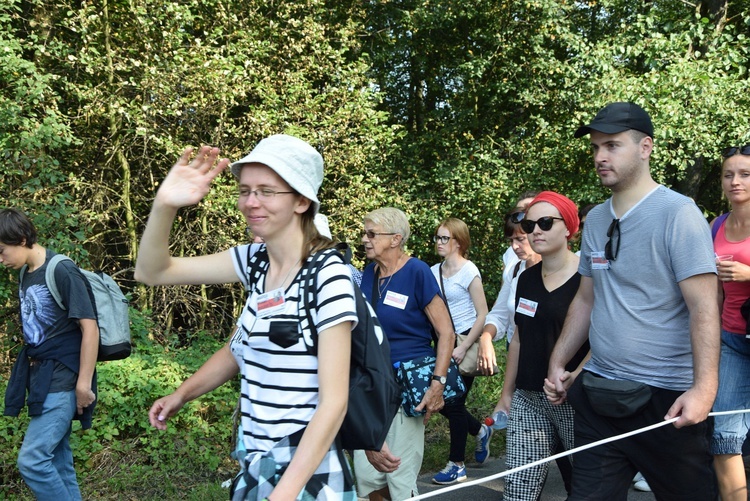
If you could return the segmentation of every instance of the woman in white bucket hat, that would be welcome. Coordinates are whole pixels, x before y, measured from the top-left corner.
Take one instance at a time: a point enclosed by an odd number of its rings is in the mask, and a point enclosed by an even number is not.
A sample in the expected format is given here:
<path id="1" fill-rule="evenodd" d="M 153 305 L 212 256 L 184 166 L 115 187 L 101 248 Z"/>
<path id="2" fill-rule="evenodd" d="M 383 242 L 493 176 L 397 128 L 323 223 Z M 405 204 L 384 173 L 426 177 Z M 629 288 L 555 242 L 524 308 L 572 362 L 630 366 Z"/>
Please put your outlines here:
<path id="1" fill-rule="evenodd" d="M 241 245 L 215 254 L 183 258 L 169 255 L 169 236 L 178 208 L 196 204 L 208 193 L 212 180 L 230 165 L 227 159 L 218 159 L 219 149 L 203 146 L 197 153 L 188 147 L 160 186 L 141 242 L 135 278 L 150 285 L 201 284 L 240 282 L 248 289 L 248 299 L 228 342 L 172 394 L 155 401 L 148 415 L 153 426 L 164 431 L 168 420 L 186 403 L 210 391 L 236 376 L 241 374 L 241 420 L 236 455 L 242 469 L 233 483 L 232 499 L 356 499 L 349 465 L 334 441 L 347 409 L 351 329 L 357 319 L 350 271 L 338 256 L 330 258 L 315 276 L 319 307 L 311 313 L 316 323 L 317 336 L 312 335 L 309 327 L 296 321 L 302 283 L 308 270 L 305 264 L 315 252 L 334 246 L 330 238 L 321 236 L 313 220 L 320 206 L 317 194 L 323 179 L 323 158 L 310 144 L 289 135 L 275 135 L 262 140 L 247 156 L 231 164 L 231 171 L 238 181 L 238 206 L 253 234 L 265 243 Z M 311 354 L 311 345 L 319 355 Z"/>

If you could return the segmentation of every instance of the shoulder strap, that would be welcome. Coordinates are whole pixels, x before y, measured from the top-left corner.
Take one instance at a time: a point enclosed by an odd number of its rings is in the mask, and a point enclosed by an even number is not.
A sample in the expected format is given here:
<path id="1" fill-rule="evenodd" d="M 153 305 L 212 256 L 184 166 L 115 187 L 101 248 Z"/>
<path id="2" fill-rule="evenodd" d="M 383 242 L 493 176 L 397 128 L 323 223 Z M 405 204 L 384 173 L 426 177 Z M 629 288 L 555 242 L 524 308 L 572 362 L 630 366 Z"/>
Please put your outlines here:
<path id="1" fill-rule="evenodd" d="M 317 274 L 324 262 L 332 256 L 339 253 L 333 249 L 326 249 L 317 253 L 307 260 L 304 266 L 306 273 L 303 273 L 303 279 L 300 291 L 301 296 L 298 305 L 298 313 L 300 308 L 304 310 L 304 315 L 308 323 L 312 338 L 317 337 L 317 331 L 310 311 L 317 306 L 317 287 L 315 287 L 316 278 Z M 314 341 L 314 345 L 312 348 L 313 353 L 317 355 L 317 341 Z M 310 284 L 313 284 L 312 294 L 310 294 Z M 301 319 L 303 315 L 299 315 Z"/>
<path id="2" fill-rule="evenodd" d="M 452 315 L 445 292 L 445 289 L 443 280 L 442 269 L 443 263 L 441 262 L 439 266 L 439 271 L 440 287 L 445 305 L 449 314 L 453 328 L 455 333 L 455 325 L 453 322 Z"/>
<path id="3" fill-rule="evenodd" d="M 28 265 L 24 264 L 20 270 L 19 275 L 19 280 L 18 278 L 19 283 L 19 287 L 22 288 L 23 284 L 23 279 L 26 272 L 28 268 Z"/>
<path id="4" fill-rule="evenodd" d="M 341 254 L 345 264 L 351 264 L 352 252 L 351 247 L 347 243 L 343 242 L 339 242 L 333 247 Z"/>
<path id="5" fill-rule="evenodd" d="M 266 261 L 267 259 L 267 252 L 265 247 L 259 248 L 251 257 L 251 248 L 253 244 L 252 243 L 247 245 L 246 272 L 246 292 L 250 295 L 255 285 L 255 281 L 254 277 L 257 275 L 261 268 L 260 259 L 264 255 L 261 253 L 266 253 Z"/>
<path id="6" fill-rule="evenodd" d="M 512 278 L 515 278 L 518 274 L 519 273 L 522 262 L 520 260 L 516 263 L 512 276 Z"/>
<path id="7" fill-rule="evenodd" d="M 730 213 L 725 213 L 718 216 L 718 217 L 714 222 L 714 223 L 711 228 L 712 234 L 712 240 L 715 240 L 721 225 L 727 218 L 729 214 Z"/>
<path id="8" fill-rule="evenodd" d="M 57 287 L 55 276 L 55 270 L 58 263 L 65 260 L 74 261 L 70 258 L 61 254 L 57 254 L 52 257 L 47 265 L 45 276 L 46 283 L 51 295 L 61 309 L 65 310 L 68 309 L 64 306 L 61 295 Z"/>
<path id="9" fill-rule="evenodd" d="M 375 263 L 373 273 L 373 280 L 371 296 L 372 300 L 370 302 L 372 307 L 374 311 L 377 311 L 378 301 L 378 290 L 379 270 L 379 266 Z"/>

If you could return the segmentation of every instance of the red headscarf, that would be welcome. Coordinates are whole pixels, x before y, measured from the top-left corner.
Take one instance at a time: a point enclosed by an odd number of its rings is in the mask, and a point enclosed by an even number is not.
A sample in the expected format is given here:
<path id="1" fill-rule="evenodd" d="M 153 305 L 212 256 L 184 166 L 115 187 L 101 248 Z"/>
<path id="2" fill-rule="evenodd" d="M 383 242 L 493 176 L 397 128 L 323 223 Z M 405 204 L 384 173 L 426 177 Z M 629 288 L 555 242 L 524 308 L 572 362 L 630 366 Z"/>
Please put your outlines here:
<path id="1" fill-rule="evenodd" d="M 578 210 L 575 203 L 565 196 L 552 191 L 543 191 L 534 198 L 526 208 L 527 213 L 530 207 L 540 202 L 546 202 L 554 206 L 559 212 L 564 221 L 569 233 L 566 239 L 570 240 L 578 230 L 580 222 L 578 215 Z"/>

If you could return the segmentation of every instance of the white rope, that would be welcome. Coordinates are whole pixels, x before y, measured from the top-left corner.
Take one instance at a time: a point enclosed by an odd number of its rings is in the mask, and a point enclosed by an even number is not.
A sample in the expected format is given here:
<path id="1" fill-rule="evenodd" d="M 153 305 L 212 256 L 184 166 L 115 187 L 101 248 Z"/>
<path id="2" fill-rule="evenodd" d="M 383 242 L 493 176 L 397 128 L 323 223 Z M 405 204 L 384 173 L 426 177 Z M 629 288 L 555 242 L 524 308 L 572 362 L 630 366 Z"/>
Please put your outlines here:
<path id="1" fill-rule="evenodd" d="M 414 501 L 428 498 L 444 494 L 455 490 L 477 485 L 507 476 L 511 474 L 585 450 L 601 445 L 655 429 L 675 422 L 678 418 L 677 417 L 625 433 L 604 439 L 582 446 L 547 457 L 525 465 L 501 472 L 497 474 L 475 480 L 452 485 L 442 489 L 423 494 L 411 498 L 407 501 Z M 743 410 L 721 411 L 708 413 L 708 416 L 718 416 L 745 413 L 749 413 L 750 409 Z"/>

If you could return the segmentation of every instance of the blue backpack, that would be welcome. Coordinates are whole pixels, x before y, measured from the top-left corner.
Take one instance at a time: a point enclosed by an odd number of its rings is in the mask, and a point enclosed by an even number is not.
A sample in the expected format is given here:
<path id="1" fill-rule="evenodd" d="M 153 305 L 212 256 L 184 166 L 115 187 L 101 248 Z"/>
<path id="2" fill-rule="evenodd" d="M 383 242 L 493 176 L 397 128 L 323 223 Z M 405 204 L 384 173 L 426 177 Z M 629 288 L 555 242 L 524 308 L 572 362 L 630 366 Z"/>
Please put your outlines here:
<path id="1" fill-rule="evenodd" d="M 97 272 L 79 269 L 89 283 L 94 296 L 94 305 L 100 338 L 98 356 L 97 361 L 106 361 L 125 359 L 131 354 L 131 338 L 129 318 L 129 301 L 112 277 L 101 271 Z M 66 310 L 55 280 L 55 269 L 58 263 L 64 260 L 73 260 L 68 257 L 57 253 L 50 260 L 47 266 L 45 277 L 48 289 L 56 302 L 61 309 Z M 25 264 L 20 271 L 19 282 L 22 285 L 27 266 Z"/>

